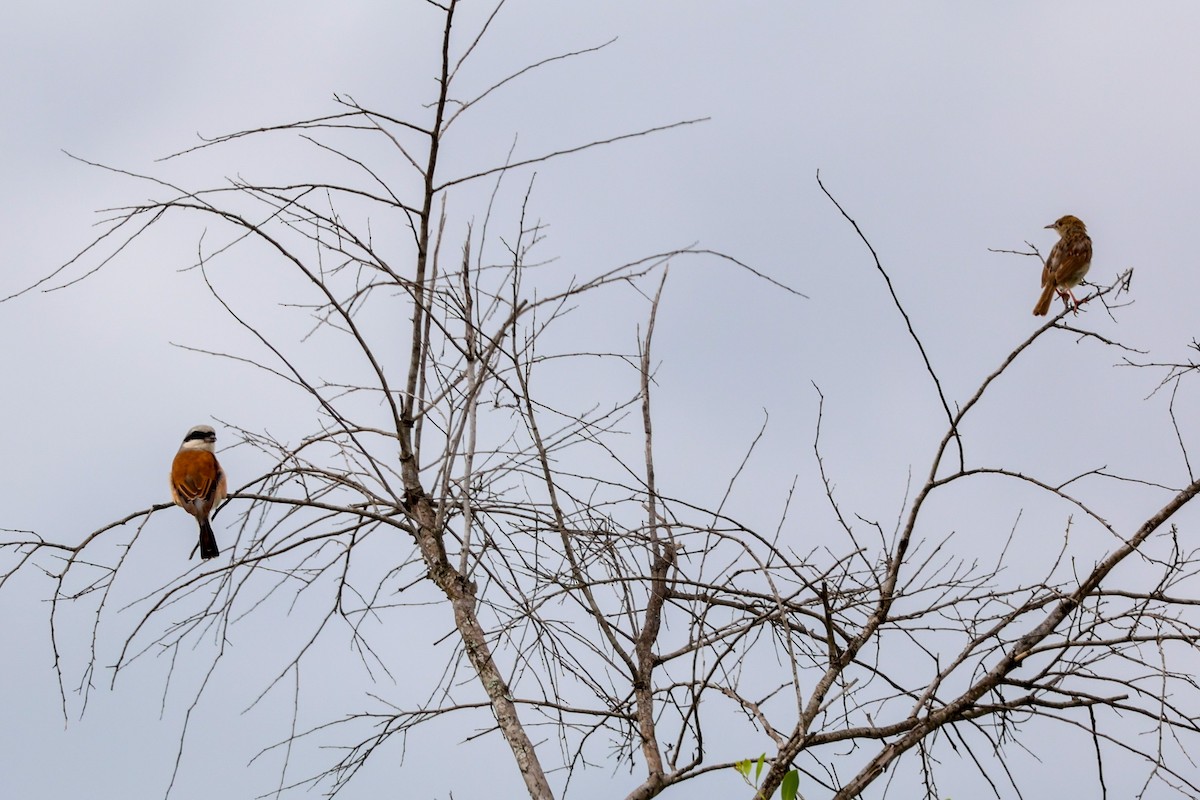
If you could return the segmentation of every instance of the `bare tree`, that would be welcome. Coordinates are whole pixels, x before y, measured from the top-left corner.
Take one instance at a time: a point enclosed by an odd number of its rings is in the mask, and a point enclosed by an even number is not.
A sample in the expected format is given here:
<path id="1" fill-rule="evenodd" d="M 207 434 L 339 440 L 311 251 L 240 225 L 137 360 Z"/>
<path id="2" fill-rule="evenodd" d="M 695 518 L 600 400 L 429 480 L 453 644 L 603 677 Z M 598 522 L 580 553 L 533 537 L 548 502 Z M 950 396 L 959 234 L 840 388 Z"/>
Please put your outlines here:
<path id="1" fill-rule="evenodd" d="M 716 258 L 777 291 L 800 293 L 719 252 L 681 248 L 565 280 L 539 262 L 533 167 L 586 148 L 691 124 L 692 120 L 617 135 L 459 175 L 443 174 L 445 134 L 478 104 L 551 58 L 503 78 L 471 98 L 456 95 L 456 80 L 499 9 L 464 36 L 454 1 L 428 4 L 443 20 L 436 96 L 419 122 L 338 98 L 338 113 L 224 135 L 172 157 L 249 140 L 297 137 L 349 170 L 347 180 L 270 183 L 240 178 L 199 190 L 116 169 L 151 185 L 161 197 L 117 210 L 91 247 L 49 279 L 70 284 L 88 258 L 96 270 L 165 218 L 198 218 L 203 229 L 195 261 L 215 301 L 258 343 L 258 352 L 212 355 L 252 364 L 292 386 L 298 403 L 313 404 L 318 422 L 298 443 L 225 423 L 272 465 L 234 491 L 223 515 L 237 514 L 233 552 L 150 591 L 121 635 L 112 680 L 140 657 L 212 640 L 210 675 L 229 633 L 278 598 L 313 615 L 312 636 L 283 657 L 262 695 L 290 681 L 302 692 L 301 668 L 322 638 L 348 637 L 367 673 L 394 671 L 380 645 L 430 604 L 456 644 L 419 706 L 349 714 L 266 747 L 286 753 L 279 789 L 317 785 L 334 795 L 386 744 L 447 715 L 499 734 L 533 799 L 568 795 L 576 774 L 599 760 L 629 767 L 637 777 L 621 789 L 629 799 L 655 797 L 669 786 L 726 776 L 757 747 L 769 767 L 749 796 L 770 797 L 795 773 L 803 796 L 857 797 L 909 754 L 906 795 L 937 796 L 937 752 L 964 750 L 997 798 L 1023 791 L 1010 757 L 1029 721 L 1055 723 L 1091 739 L 1101 788 L 1109 762 L 1146 764 L 1145 789 L 1200 797 L 1188 751 L 1195 745 L 1197 688 L 1173 652 L 1196 642 L 1191 591 L 1200 556 L 1181 542 L 1171 517 L 1200 491 L 1190 473 L 1182 487 L 1138 483 L 1161 498 L 1132 529 L 1108 522 L 1103 485 L 1136 479 L 1095 470 L 1062 482 L 968 459 L 964 423 L 1013 364 L 1048 336 L 1071 335 L 1104 348 L 1123 348 L 1061 313 L 1034 331 L 961 404 L 951 401 L 875 250 L 849 216 L 895 300 L 896 320 L 920 357 L 946 424 L 931 461 L 892 531 L 844 509 L 824 462 L 818 416 L 813 445 L 833 532 L 800 551 L 785 532 L 822 521 L 793 519 L 786 505 L 773 531 L 741 523 L 726 504 L 665 495 L 655 474 L 653 336 L 671 262 Z M 932 500 L 970 481 L 1020 482 L 1060 501 L 1109 542 L 1084 569 L 1066 538 L 1031 558 L 1007 550 L 993 565 L 980 565 L 952 534 L 930 539 L 922 526 Z M 83 605 L 94 616 L 80 685 L 86 697 L 100 664 L 101 621 L 121 614 L 109 601 L 128 550 L 106 562 L 104 543 L 132 544 L 158 503 L 66 543 L 20 534 L 5 543 L 0 586 L 18 571 L 40 567 L 51 577 L 49 621 L 64 710 L 74 666 L 64 663 L 60 620 Z M 312 339 L 297 344 L 243 313 L 212 276 L 246 250 L 284 265 L 313 300 L 298 309 L 315 320 L 311 336 L 340 346 L 337 363 L 310 366 Z M 560 344 L 569 315 L 615 292 L 639 298 L 643 324 L 629 353 Z M 625 379 L 615 394 L 595 401 L 558 388 L 599 363 Z M 293 749 L 331 735 L 343 744 L 342 756 L 297 776 Z M 487 205 L 455 225 L 452 198 L 474 184 L 490 186 Z M 1091 307 L 1118 316 L 1129 273 L 1090 294 Z M 503 212 L 493 205 L 503 188 L 519 181 L 518 201 Z M 1132 718 L 1151 734 L 1134 739 L 1121 732 Z M 1128 561 L 1143 567 L 1118 582 L 1114 570 Z"/>

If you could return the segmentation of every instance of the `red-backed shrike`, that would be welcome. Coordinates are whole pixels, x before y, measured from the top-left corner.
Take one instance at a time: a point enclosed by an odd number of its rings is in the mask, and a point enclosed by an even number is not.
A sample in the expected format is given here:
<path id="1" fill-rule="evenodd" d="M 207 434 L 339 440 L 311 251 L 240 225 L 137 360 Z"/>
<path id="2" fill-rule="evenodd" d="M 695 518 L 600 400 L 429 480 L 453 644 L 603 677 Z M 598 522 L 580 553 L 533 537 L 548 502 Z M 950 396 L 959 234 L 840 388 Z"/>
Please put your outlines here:
<path id="1" fill-rule="evenodd" d="M 198 425 L 188 431 L 173 462 L 170 475 L 171 491 L 174 502 L 196 518 L 200 526 L 199 539 L 200 556 L 205 560 L 219 556 L 219 549 L 209 519 L 210 511 L 226 497 L 226 477 L 214 454 L 216 435 L 212 426 Z"/>

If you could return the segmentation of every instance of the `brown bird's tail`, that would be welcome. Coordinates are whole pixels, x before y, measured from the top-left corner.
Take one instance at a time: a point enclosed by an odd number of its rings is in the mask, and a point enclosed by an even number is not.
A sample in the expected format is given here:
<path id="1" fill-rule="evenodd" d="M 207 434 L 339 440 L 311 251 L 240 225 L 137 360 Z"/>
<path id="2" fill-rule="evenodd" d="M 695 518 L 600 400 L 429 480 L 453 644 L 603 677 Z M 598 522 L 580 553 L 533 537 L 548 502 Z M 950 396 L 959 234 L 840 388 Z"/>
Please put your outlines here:
<path id="1" fill-rule="evenodd" d="M 1049 280 L 1044 287 L 1041 295 L 1033 311 L 1033 315 L 1038 316 L 1044 316 L 1048 313 L 1055 291 L 1055 284 L 1053 280 Z"/>
<path id="2" fill-rule="evenodd" d="M 200 519 L 200 525 L 199 542 L 200 554 L 203 559 L 210 559 L 219 556 L 219 550 L 213 529 L 207 519 Z"/>

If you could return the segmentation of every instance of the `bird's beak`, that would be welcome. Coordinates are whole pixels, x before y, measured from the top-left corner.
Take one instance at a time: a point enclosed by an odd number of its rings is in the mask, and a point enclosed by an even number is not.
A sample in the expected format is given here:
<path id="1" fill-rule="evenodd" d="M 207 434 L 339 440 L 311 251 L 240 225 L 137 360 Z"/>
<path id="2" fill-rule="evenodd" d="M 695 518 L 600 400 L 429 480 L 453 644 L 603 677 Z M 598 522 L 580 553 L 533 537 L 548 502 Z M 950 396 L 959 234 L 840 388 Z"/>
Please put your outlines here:
<path id="1" fill-rule="evenodd" d="M 1054 224 L 1050 224 L 1046 226 L 1043 227 L 1046 229 L 1054 229 L 1055 227 L 1055 225 Z"/>

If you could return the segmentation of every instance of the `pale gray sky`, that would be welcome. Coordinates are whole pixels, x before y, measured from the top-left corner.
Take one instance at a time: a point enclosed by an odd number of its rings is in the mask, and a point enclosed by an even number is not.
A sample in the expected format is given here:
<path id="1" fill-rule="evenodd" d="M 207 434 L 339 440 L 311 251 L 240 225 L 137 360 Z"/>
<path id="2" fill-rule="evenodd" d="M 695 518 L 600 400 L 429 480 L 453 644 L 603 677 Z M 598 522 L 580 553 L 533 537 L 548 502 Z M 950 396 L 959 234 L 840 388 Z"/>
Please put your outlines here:
<path id="1" fill-rule="evenodd" d="M 987 248 L 1050 247 L 1056 236 L 1042 227 L 1069 212 L 1087 222 L 1097 251 L 1089 279 L 1104 283 L 1133 266 L 1133 304 L 1115 324 L 1090 307 L 1085 324 L 1168 361 L 1187 357 L 1199 287 L 1190 237 L 1200 210 L 1199 5 L 1183 2 L 839 3 L 715 3 L 690 0 L 508 1 L 462 81 L 479 89 L 523 64 L 616 39 L 605 51 L 541 71 L 482 105 L 447 141 L 445 175 L 502 162 L 516 135 L 517 158 L 690 117 L 710 122 L 540 165 L 533 197 L 536 215 L 551 226 L 541 254 L 557 257 L 565 277 L 693 243 L 729 253 L 810 296 L 799 300 L 713 260 L 673 265 L 657 328 L 659 477 L 665 492 L 699 500 L 719 495 L 768 409 L 769 433 L 736 502 L 747 521 L 771 527 L 794 475 L 800 474 L 799 513 L 825 511 L 811 471 L 817 383 L 826 396 L 823 442 L 845 506 L 887 525 L 899 515 L 911 469 L 920 480 L 944 421 L 926 376 L 863 246 L 815 184 L 815 171 L 873 241 L 952 398 L 960 402 L 1036 324 L 1037 264 Z M 227 150 L 157 166 L 153 161 L 209 135 L 334 112 L 334 92 L 410 118 L 432 97 L 437 39 L 419 0 L 174 4 L 131 1 L 6 4 L 0 11 L 0 82 L 6 122 L 0 129 L 1 297 L 26 286 L 69 258 L 94 235 L 95 210 L 142 200 L 149 187 L 74 162 L 61 151 L 120 168 L 208 185 L 235 173 L 251 179 L 298 167 L 293 151 Z M 197 228 L 171 224 L 81 284 L 0 304 L 6 464 L 1 525 L 67 541 L 166 497 L 165 468 L 188 426 L 217 417 L 286 437 L 308 430 L 311 408 L 289 408 L 279 387 L 254 372 L 172 347 L 250 348 L 186 267 L 196 252 Z M 86 715 L 63 729 L 45 623 L 47 583 L 28 574 L 1 594 L 0 773 L 12 797 L 157 796 L 165 789 L 193 674 L 164 690 L 165 659 L 147 658 L 110 691 L 101 673 Z M 1112 368 L 1118 354 L 1060 335 L 1045 341 L 999 385 L 969 432 L 972 457 L 1061 479 L 1096 466 L 1178 486 L 1186 480 L 1161 395 L 1147 401 L 1155 376 Z M 244 766 L 257 750 L 283 736 L 289 697 L 241 716 L 270 673 L 269 639 L 247 641 L 194 716 L 175 797 L 250 797 L 273 788 L 273 762 Z M 465 737 L 452 729 L 441 742 L 408 741 L 408 760 L 381 758 L 344 796 L 517 796 L 520 783 L 503 753 L 495 769 L 453 770 L 444 747 Z M 147 577 L 123 588 L 130 601 L 182 571 L 192 521 L 174 513 L 156 516 L 135 567 Z M 975 531 L 981 554 L 994 552 L 1025 496 L 966 496 L 943 510 L 947 530 Z M 579 316 L 579 340 L 629 349 L 644 310 L 630 295 L 611 309 Z M 364 691 L 390 691 L 362 681 L 308 710 L 309 722 L 361 709 Z M 1106 510 L 1117 524 L 1144 518 L 1160 496 L 1133 488 Z M 631 786 L 626 776 L 595 771 L 584 796 L 619 796 Z M 483 188 L 451 201 L 458 227 L 483 214 Z M 222 457 L 235 483 L 258 467 L 233 451 Z M 453 755 L 492 764 L 488 742 L 474 742 Z M 1198 410 L 1194 391 L 1180 396 L 1184 435 Z M 483 4 L 463 2 L 463 29 L 476 29 Z M 304 627 L 300 611 L 272 608 L 281 620 Z M 1066 511 L 1052 508 L 1047 530 L 1060 530 Z M 67 664 L 79 665 L 87 643 L 79 638 Z M 339 662 L 331 654 L 329 686 L 341 684 Z M 258 273 L 243 280 L 273 288 L 273 275 Z M 963 517 L 994 502 L 996 515 Z"/>

